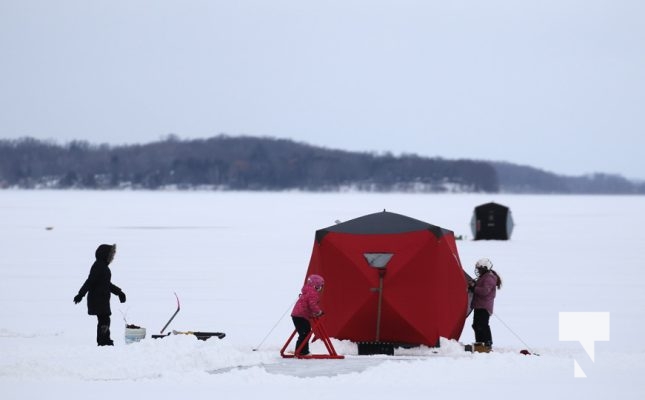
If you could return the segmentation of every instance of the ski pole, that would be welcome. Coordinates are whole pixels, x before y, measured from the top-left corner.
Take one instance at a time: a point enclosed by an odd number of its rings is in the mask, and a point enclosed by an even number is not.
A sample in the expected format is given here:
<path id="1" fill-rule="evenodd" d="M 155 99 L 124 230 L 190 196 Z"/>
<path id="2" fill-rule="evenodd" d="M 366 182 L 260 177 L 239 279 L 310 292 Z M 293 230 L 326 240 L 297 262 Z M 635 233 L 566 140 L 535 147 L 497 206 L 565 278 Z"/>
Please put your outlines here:
<path id="1" fill-rule="evenodd" d="M 180 310 L 180 304 L 179 299 L 176 293 L 174 292 L 177 302 L 177 307 L 175 312 L 161 330 L 160 333 L 161 334 L 162 334 L 178 313 Z"/>
<path id="2" fill-rule="evenodd" d="M 295 304 L 295 300 L 285 311 L 280 318 L 271 329 L 263 339 L 256 347 L 251 350 L 253 351 L 257 351 L 261 347 L 277 326 L 278 325 L 293 306 Z"/>
<path id="3" fill-rule="evenodd" d="M 527 343 L 517 334 L 500 318 L 498 314 L 495 313 L 494 316 L 509 330 L 518 340 L 524 344 L 531 354 L 533 354 L 537 356 L 539 356 L 539 354 L 535 353 Z"/>

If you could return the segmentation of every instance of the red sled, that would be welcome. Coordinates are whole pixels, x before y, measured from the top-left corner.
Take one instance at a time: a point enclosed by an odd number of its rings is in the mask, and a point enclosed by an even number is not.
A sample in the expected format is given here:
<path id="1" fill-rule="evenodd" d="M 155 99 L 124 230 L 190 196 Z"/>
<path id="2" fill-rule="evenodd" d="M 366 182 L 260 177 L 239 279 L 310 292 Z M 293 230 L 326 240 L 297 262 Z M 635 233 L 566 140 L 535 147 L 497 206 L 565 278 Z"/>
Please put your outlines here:
<path id="1" fill-rule="evenodd" d="M 343 359 L 346 357 L 337 354 L 327 333 L 319 318 L 314 318 L 311 320 L 312 324 L 312 329 L 297 349 L 294 354 L 289 354 L 285 353 L 287 348 L 297 333 L 297 329 L 292 333 L 289 338 L 280 351 L 281 356 L 284 358 L 313 359 Z M 302 355 L 300 354 L 305 344 L 308 342 L 312 335 L 315 335 L 313 341 L 320 339 L 326 347 L 328 354 L 312 354 Z"/>

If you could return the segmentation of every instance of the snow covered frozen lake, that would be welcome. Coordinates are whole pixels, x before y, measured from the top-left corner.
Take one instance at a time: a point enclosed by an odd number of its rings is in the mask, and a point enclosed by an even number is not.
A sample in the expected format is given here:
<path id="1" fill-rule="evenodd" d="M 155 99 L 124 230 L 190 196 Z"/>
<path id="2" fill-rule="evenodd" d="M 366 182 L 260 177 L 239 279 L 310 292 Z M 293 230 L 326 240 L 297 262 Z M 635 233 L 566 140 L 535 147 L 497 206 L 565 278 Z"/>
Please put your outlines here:
<path id="1" fill-rule="evenodd" d="M 645 399 L 645 339 L 645 286 L 643 280 L 645 237 L 645 196 L 545 196 L 477 194 L 257 193 L 109 191 L 24 191 L 0 190 L 0 384 L 3 399 L 150 398 L 321 398 L 338 399 L 445 398 L 449 399 L 502 398 L 542 399 L 546 398 Z M 450 229 L 466 238 L 457 242 L 462 264 L 471 275 L 476 259 L 489 257 L 504 280 L 491 321 L 496 351 L 489 354 L 465 353 L 457 342 L 445 342 L 439 350 L 423 348 L 396 351 L 395 356 L 358 356 L 355 344 L 335 341 L 337 351 L 347 356 L 345 360 L 281 360 L 279 350 L 293 329 L 288 313 L 302 285 L 316 229 L 385 209 Z M 112 266 L 112 281 L 127 293 L 125 305 L 112 298 L 112 349 L 95 346 L 96 319 L 86 314 L 85 300 L 76 306 L 72 299 L 86 278 L 98 244 L 117 243 L 118 251 Z M 595 360 L 591 360 L 578 342 L 559 340 L 559 312 L 609 312 L 611 340 L 595 342 Z M 493 201 L 510 207 L 516 224 L 511 241 L 472 241 L 469 223 L 474 206 Z M 175 291 L 183 308 L 167 329 L 227 332 L 226 339 L 201 341 L 183 334 L 153 341 L 149 335 L 158 333 L 176 308 Z M 124 344 L 124 319 L 147 329 L 148 337 L 139 343 Z M 460 342 L 472 343 L 471 316 L 466 323 Z M 574 359 L 588 377 L 574 378 Z M 527 347 L 540 356 L 522 356 L 519 351 Z"/>

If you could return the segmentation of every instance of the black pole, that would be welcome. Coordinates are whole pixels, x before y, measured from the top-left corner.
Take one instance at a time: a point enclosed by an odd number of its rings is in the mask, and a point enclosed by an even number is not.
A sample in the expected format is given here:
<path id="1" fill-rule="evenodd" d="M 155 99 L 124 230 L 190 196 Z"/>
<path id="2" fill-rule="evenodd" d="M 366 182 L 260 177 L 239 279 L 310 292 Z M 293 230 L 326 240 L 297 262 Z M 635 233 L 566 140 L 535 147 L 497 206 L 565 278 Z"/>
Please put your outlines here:
<path id="1" fill-rule="evenodd" d="M 164 326 L 160 332 L 160 334 L 164 334 L 163 333 L 168 326 L 178 313 L 180 310 L 180 303 L 178 297 L 176 293 L 174 293 L 175 296 L 177 300 L 177 308 L 176 310 L 169 320 Z"/>

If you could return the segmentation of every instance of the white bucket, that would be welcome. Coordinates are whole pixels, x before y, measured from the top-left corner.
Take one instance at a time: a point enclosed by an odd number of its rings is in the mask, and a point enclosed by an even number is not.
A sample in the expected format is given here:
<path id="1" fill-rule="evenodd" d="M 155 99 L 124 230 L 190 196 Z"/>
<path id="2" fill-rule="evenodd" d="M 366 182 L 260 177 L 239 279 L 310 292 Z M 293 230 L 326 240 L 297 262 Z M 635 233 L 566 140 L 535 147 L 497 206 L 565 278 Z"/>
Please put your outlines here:
<path id="1" fill-rule="evenodd" d="M 136 342 L 138 342 L 146 337 L 146 329 L 144 328 L 127 328 L 126 326 L 125 331 L 125 343 L 128 344 Z"/>

